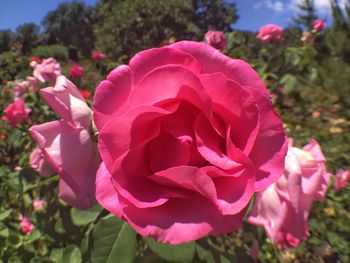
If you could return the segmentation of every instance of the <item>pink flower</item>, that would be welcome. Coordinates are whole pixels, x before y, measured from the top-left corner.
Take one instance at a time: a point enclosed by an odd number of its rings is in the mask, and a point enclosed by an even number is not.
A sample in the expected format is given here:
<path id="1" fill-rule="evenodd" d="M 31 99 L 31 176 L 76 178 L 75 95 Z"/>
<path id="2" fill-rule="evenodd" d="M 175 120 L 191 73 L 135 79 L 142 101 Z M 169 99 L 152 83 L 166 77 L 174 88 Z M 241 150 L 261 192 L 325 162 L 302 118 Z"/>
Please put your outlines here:
<path id="1" fill-rule="evenodd" d="M 99 61 L 105 58 L 105 54 L 101 51 L 92 51 L 92 58 L 97 61 Z"/>
<path id="2" fill-rule="evenodd" d="M 316 200 L 322 201 L 326 193 L 329 180 L 332 175 L 326 171 L 325 163 L 325 159 L 318 143 L 313 140 L 302 149 L 292 147 L 291 141 L 287 154 L 284 173 L 280 179 L 265 190 L 257 194 L 256 202 L 249 218 L 248 222 L 259 226 L 263 226 L 272 242 L 279 248 L 297 247 L 308 235 L 308 231 L 307 220 L 313 201 Z"/>
<path id="3" fill-rule="evenodd" d="M 261 40 L 261 41 L 265 43 L 270 42 L 280 42 L 282 41 L 283 33 L 283 28 L 277 25 L 271 24 L 267 24 L 267 25 L 260 27 L 259 34 L 258 32 L 257 38 Z"/>
<path id="4" fill-rule="evenodd" d="M 312 112 L 312 118 L 316 119 L 320 117 L 320 115 L 321 115 L 319 111 L 316 111 Z"/>
<path id="5" fill-rule="evenodd" d="M 41 211 L 45 208 L 46 204 L 46 201 L 38 199 L 34 199 L 32 202 L 33 209 L 37 212 Z"/>
<path id="6" fill-rule="evenodd" d="M 19 220 L 20 218 L 20 225 L 22 230 L 25 235 L 29 235 L 32 231 L 34 228 L 34 226 L 30 219 L 27 218 L 27 217 L 20 215 Z"/>
<path id="7" fill-rule="evenodd" d="M 225 32 L 217 31 L 213 31 L 209 30 L 205 35 L 205 42 L 215 48 L 219 50 L 224 50 L 227 45 L 227 39 L 224 33 Z"/>
<path id="8" fill-rule="evenodd" d="M 36 92 L 38 88 L 39 87 L 37 87 L 39 83 L 37 79 L 33 77 L 29 76 L 26 79 L 27 83 L 28 81 L 29 86 L 29 90 L 33 92 Z"/>
<path id="9" fill-rule="evenodd" d="M 197 239 L 209 234 L 220 234 L 228 232 L 241 226 L 243 216 L 253 193 L 264 189 L 279 178 L 282 172 L 287 145 L 280 118 L 274 110 L 268 96 L 268 92 L 255 71 L 245 61 L 232 59 L 207 44 L 189 41 L 182 41 L 165 47 L 145 50 L 131 59 L 129 66 L 123 65 L 116 68 L 98 86 L 95 94 L 93 107 L 95 124 L 99 132 L 98 145 L 103 162 L 98 171 L 96 181 L 96 197 L 100 204 L 120 218 L 127 220 L 141 235 L 155 237 L 158 241 L 176 244 Z"/>
<path id="10" fill-rule="evenodd" d="M 58 121 L 54 121 L 31 127 L 30 130 L 31 135 L 38 144 L 44 158 L 60 177 L 59 191 L 60 197 L 66 202 L 71 205 L 81 209 L 85 209 L 91 207 L 95 201 L 95 177 L 100 161 L 99 155 L 95 144 L 90 133 L 90 125 L 92 121 L 92 116 L 91 111 L 76 86 L 64 76 L 58 76 L 55 87 L 46 88 L 41 90 L 41 94 L 49 105 L 62 119 Z"/>
<path id="11" fill-rule="evenodd" d="M 314 21 L 313 24 L 313 31 L 314 29 L 317 33 L 318 32 L 322 31 L 325 27 L 325 21 L 320 19 L 318 19 Z"/>
<path id="12" fill-rule="evenodd" d="M 13 88 L 13 92 L 14 98 L 15 100 L 19 99 L 23 99 L 23 96 L 26 91 L 28 86 L 29 86 L 29 83 L 27 81 L 24 81 L 16 83 L 14 87 Z"/>
<path id="13" fill-rule="evenodd" d="M 41 151 L 39 148 L 35 148 L 30 155 L 30 157 L 29 158 L 31 167 L 38 172 L 40 176 L 44 177 L 48 177 L 51 176 L 54 172 L 53 170 L 45 160 Z"/>
<path id="14" fill-rule="evenodd" d="M 28 118 L 28 116 L 31 111 L 31 109 L 25 107 L 24 100 L 20 98 L 19 98 L 5 108 L 4 112 L 5 114 L 3 117 L 3 119 L 9 122 L 13 128 L 15 128 L 17 124 Z"/>
<path id="15" fill-rule="evenodd" d="M 42 60 L 44 61 L 40 64 L 33 60 L 30 64 L 32 68 L 33 66 L 33 76 L 41 82 L 45 82 L 48 81 L 52 83 L 55 83 L 57 77 L 61 75 L 61 73 L 60 64 L 53 58 L 49 58 L 44 60 Z"/>
<path id="16" fill-rule="evenodd" d="M 83 77 L 84 73 L 85 73 L 84 68 L 80 67 L 82 66 L 77 65 L 73 65 L 70 69 L 70 75 L 72 78 L 79 79 Z"/>
<path id="17" fill-rule="evenodd" d="M 341 189 L 346 188 L 347 185 L 350 180 L 350 170 L 347 170 L 339 169 L 337 173 L 336 180 L 334 184 L 334 187 L 337 192 Z"/>

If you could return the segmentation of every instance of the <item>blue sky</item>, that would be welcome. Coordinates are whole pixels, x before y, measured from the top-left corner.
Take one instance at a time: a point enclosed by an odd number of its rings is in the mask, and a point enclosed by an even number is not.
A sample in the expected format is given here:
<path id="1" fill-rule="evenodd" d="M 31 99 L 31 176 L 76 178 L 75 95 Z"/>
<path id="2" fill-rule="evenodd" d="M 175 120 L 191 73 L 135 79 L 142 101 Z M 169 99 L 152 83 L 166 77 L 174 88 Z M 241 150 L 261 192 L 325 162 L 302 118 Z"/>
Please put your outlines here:
<path id="1" fill-rule="evenodd" d="M 292 16 L 297 12 L 296 5 L 301 0 L 236 0 L 238 11 L 240 18 L 233 28 L 240 29 L 257 31 L 262 24 L 273 23 L 285 27 L 289 24 Z M 15 30 L 18 25 L 29 22 L 40 23 L 48 11 L 55 9 L 59 3 L 68 1 L 66 0 L 0 0 L 0 30 L 5 29 L 10 29 Z M 319 17 L 330 21 L 330 15 L 329 0 L 315 0 Z M 99 0 L 83 0 L 89 5 L 95 5 Z M 350 0 L 337 0 L 343 5 Z"/>

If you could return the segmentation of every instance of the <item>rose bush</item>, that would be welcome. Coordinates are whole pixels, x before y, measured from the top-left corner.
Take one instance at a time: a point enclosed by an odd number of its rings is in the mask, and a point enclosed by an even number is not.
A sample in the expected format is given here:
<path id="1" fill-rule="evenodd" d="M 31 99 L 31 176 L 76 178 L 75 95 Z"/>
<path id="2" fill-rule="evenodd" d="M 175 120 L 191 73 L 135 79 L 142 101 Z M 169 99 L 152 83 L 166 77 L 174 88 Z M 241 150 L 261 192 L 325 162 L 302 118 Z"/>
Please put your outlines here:
<path id="1" fill-rule="evenodd" d="M 265 190 L 257 194 L 256 202 L 248 220 L 251 223 L 259 226 L 263 226 L 272 242 L 279 248 L 297 247 L 308 235 L 308 229 L 307 220 L 314 200 L 322 201 L 326 193 L 329 181 L 332 175 L 326 171 L 325 158 L 319 145 L 314 139 L 302 149 L 294 147 L 291 139 L 286 159 L 285 170 L 280 179 Z"/>
<path id="2" fill-rule="evenodd" d="M 129 66 L 123 65 L 116 68 L 98 86 L 95 94 L 93 106 L 95 124 L 99 132 L 98 146 L 103 162 L 98 171 L 96 181 L 96 197 L 100 204 L 117 216 L 127 221 L 142 235 L 155 237 L 159 241 L 175 244 L 200 238 L 208 234 L 219 234 L 228 232 L 241 226 L 243 216 L 253 194 L 264 189 L 277 180 L 282 173 L 287 146 L 284 132 L 280 118 L 273 108 L 268 96 L 268 92 L 255 71 L 244 61 L 229 58 L 207 44 L 188 41 L 182 41 L 169 46 L 143 51 L 130 60 Z"/>

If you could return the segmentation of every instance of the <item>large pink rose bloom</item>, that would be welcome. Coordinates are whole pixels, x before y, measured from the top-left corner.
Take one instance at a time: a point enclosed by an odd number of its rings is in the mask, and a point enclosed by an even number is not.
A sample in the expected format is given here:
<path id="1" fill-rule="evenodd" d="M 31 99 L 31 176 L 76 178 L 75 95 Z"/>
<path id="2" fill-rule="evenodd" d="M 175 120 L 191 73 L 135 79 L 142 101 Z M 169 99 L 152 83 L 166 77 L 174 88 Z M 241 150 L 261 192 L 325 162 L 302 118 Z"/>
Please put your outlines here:
<path id="1" fill-rule="evenodd" d="M 142 235 L 155 237 L 158 241 L 176 244 L 197 239 L 209 234 L 223 234 L 241 226 L 241 222 L 247 206 L 254 192 L 262 190 L 278 179 L 282 172 L 287 145 L 280 118 L 273 109 L 266 89 L 256 73 L 246 62 L 229 58 L 207 44 L 188 41 L 181 41 L 166 47 L 152 49 L 141 52 L 132 58 L 128 66 L 122 65 L 113 70 L 97 88 L 93 103 L 94 118 L 99 134 L 98 145 L 103 161 L 97 174 L 96 185 L 96 198 L 107 209 L 128 222 Z"/>
<path id="2" fill-rule="evenodd" d="M 314 21 L 313 24 L 313 31 L 314 29 L 317 33 L 318 32 L 322 31 L 325 27 L 325 21 L 320 19 L 318 19 Z"/>
<path id="3" fill-rule="evenodd" d="M 205 42 L 215 48 L 219 50 L 224 50 L 227 45 L 227 39 L 224 33 L 225 32 L 217 31 L 213 31 L 209 30 L 205 35 Z"/>
<path id="4" fill-rule="evenodd" d="M 30 64 L 33 69 L 33 76 L 41 82 L 45 82 L 48 81 L 52 83 L 55 83 L 57 77 L 61 75 L 61 73 L 60 64 L 53 58 L 49 58 L 44 60 L 43 60 L 41 64 L 37 63 L 36 61 L 32 61 Z"/>
<path id="5" fill-rule="evenodd" d="M 41 94 L 49 105 L 62 119 L 58 121 L 54 121 L 34 126 L 30 128 L 30 133 L 37 143 L 42 155 L 46 161 L 55 171 L 60 176 L 59 191 L 60 197 L 69 204 L 78 208 L 83 209 L 91 207 L 95 202 L 95 177 L 100 161 L 99 155 L 97 149 L 96 144 L 92 139 L 89 129 L 92 119 L 92 113 L 78 89 L 64 76 L 58 76 L 55 87 L 46 88 L 41 90 Z"/>
<path id="6" fill-rule="evenodd" d="M 260 27 L 259 32 L 257 36 L 258 39 L 265 43 L 270 42 L 280 42 L 282 41 L 283 33 L 283 28 L 277 25 L 271 24 L 267 24 L 267 25 Z"/>
<path id="7" fill-rule="evenodd" d="M 325 159 L 318 143 L 314 139 L 302 149 L 292 147 L 291 141 L 286 158 L 285 171 L 280 179 L 265 190 L 257 194 L 256 202 L 249 218 L 248 221 L 253 224 L 264 227 L 271 241 L 279 248 L 297 247 L 308 235 L 308 228 L 307 221 L 312 204 L 314 200 L 322 201 L 326 193 L 331 174 L 326 171 L 325 163 Z"/>
<path id="8" fill-rule="evenodd" d="M 23 121 L 28 118 L 29 114 L 31 111 L 31 109 L 27 108 L 26 107 L 23 99 L 21 98 L 17 98 L 16 100 L 7 106 L 4 110 L 5 115 L 2 118 L 6 121 L 10 123 L 13 128 L 19 123 Z"/>

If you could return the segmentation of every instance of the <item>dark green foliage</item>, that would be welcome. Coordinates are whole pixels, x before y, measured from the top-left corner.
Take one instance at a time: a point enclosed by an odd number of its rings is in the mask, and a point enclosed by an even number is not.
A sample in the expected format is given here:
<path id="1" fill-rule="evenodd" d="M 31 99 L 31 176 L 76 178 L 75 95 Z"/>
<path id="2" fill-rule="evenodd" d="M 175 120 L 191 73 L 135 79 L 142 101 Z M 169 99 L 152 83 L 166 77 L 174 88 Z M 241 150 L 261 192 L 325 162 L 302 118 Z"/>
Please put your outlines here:
<path id="1" fill-rule="evenodd" d="M 0 53 L 7 51 L 9 51 L 11 48 L 11 44 L 14 40 L 14 33 L 10 30 L 1 30 L 0 33 Z"/>
<path id="2" fill-rule="evenodd" d="M 198 0 L 194 1 L 184 0 L 173 1 L 165 0 L 148 0 L 150 1 L 136 0 L 129 1 L 125 0 L 118 1 L 104 0 L 96 7 L 96 21 L 94 28 L 97 48 L 103 50 L 116 59 L 126 54 L 129 57 L 139 51 L 151 47 L 159 46 L 171 37 L 175 37 L 175 39 L 194 39 L 201 40 L 205 32 L 210 28 L 214 28 L 218 30 L 225 30 L 229 28 L 231 23 L 235 22 L 237 18 L 235 5 L 226 3 L 221 0 Z"/>
<path id="3" fill-rule="evenodd" d="M 58 44 L 54 44 L 52 45 L 42 45 L 38 46 L 32 50 L 31 55 L 31 56 L 35 56 L 40 58 L 44 58 L 53 57 L 58 60 L 63 61 L 67 61 L 68 57 L 68 50 L 66 46 Z"/>
<path id="4" fill-rule="evenodd" d="M 23 54 L 27 54 L 30 50 L 38 44 L 38 40 L 39 28 L 36 24 L 32 23 L 27 23 L 17 27 L 16 32 L 18 41 L 22 44 L 21 51 Z"/>

